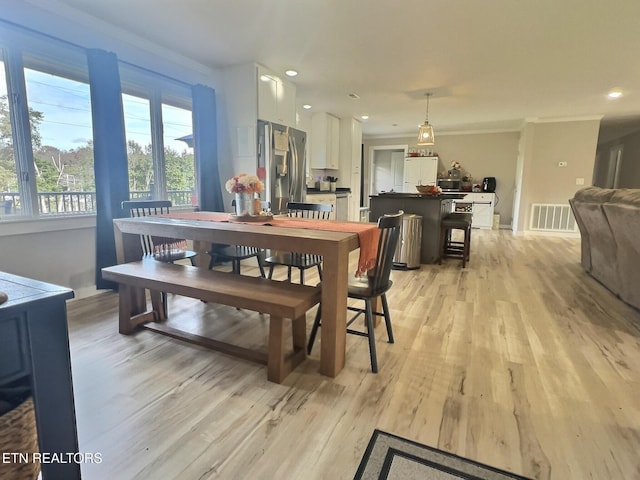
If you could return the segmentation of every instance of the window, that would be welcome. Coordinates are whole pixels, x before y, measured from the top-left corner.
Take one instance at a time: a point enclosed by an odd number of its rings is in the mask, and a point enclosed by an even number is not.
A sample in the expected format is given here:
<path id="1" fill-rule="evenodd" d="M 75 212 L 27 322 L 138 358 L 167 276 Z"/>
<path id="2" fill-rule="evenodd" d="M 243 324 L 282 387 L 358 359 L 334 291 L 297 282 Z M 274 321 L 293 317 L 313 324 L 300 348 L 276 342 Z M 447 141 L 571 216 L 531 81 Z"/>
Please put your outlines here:
<path id="1" fill-rule="evenodd" d="M 27 216 L 90 213 L 96 212 L 92 116 L 86 51 L 82 48 L 4 23 L 0 20 L 0 159 L 0 221 L 8 216 Z M 170 199 L 176 206 L 193 204 L 196 179 L 191 141 L 192 134 L 191 87 L 181 82 L 121 61 L 119 65 L 127 147 L 130 198 Z"/>
<path id="2" fill-rule="evenodd" d="M 120 63 L 120 71 L 128 157 L 130 198 L 169 199 L 174 206 L 192 205 L 195 201 L 195 173 L 194 158 L 191 139 L 193 130 L 192 123 L 191 92 L 188 86 L 179 82 L 125 63 Z"/>
<path id="3" fill-rule="evenodd" d="M 95 213 L 95 185 L 93 169 L 93 151 L 91 109 L 85 51 L 78 47 L 51 39 L 0 21 L 0 38 L 8 43 L 2 43 L 2 72 L 0 83 L 0 203 L 0 211 L 15 216 L 28 216 L 87 213 Z"/>
<path id="4" fill-rule="evenodd" d="M 33 154 L 38 195 L 39 214 L 86 213 L 95 211 L 95 185 L 93 161 L 92 129 L 90 95 L 88 84 L 36 70 L 25 68 L 24 72 L 31 127 L 31 145 Z"/>
<path id="5" fill-rule="evenodd" d="M 153 198 L 153 187 L 154 181 L 152 151 L 150 104 L 147 99 L 123 94 L 123 105 L 125 128 L 125 134 L 127 142 L 127 147 L 130 199 L 141 198 Z"/>
<path id="6" fill-rule="evenodd" d="M 164 140 L 165 166 L 168 198 L 172 200 L 174 205 L 183 205 L 196 204 L 195 195 L 195 169 L 192 145 L 192 111 L 163 103 L 162 110 Z"/>
<path id="7" fill-rule="evenodd" d="M 19 201 L 18 182 L 13 147 L 13 142 L 10 118 L 8 95 L 6 80 L 6 74 L 1 49 L 0 52 L 0 218 L 7 215 L 15 214 L 17 208 L 19 208 Z"/>

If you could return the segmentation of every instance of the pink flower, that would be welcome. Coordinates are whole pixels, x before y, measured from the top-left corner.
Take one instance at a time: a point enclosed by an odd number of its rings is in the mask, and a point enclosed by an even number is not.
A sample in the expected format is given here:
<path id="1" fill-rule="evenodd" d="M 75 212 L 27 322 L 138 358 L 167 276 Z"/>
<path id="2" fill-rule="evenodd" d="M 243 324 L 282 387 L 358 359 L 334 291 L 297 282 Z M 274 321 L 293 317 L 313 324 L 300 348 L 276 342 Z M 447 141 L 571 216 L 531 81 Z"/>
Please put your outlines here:
<path id="1" fill-rule="evenodd" d="M 264 185 L 256 175 L 249 175 L 244 172 L 233 177 L 226 182 L 225 185 L 226 190 L 230 193 L 246 193 L 251 194 L 263 192 Z"/>

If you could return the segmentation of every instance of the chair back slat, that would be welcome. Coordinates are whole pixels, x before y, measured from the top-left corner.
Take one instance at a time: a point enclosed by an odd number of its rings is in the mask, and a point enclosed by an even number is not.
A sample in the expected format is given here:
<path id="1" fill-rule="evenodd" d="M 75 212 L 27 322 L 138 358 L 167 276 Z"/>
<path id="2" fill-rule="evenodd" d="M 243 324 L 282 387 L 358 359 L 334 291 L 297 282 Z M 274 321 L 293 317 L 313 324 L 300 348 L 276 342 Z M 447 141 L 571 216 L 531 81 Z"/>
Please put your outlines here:
<path id="1" fill-rule="evenodd" d="M 288 202 L 287 205 L 288 214 L 290 217 L 315 219 L 328 220 L 333 210 L 333 206 L 329 204 L 308 203 L 294 202 Z"/>
<path id="2" fill-rule="evenodd" d="M 141 217 L 153 216 L 170 213 L 170 209 L 172 202 L 168 200 L 134 200 L 132 201 L 123 201 L 121 204 L 122 209 L 129 212 L 130 216 L 134 218 Z M 149 235 L 141 235 L 141 243 L 142 251 L 145 256 L 154 254 L 154 246 L 158 247 L 163 244 L 169 245 L 181 240 L 160 237 L 153 237 Z"/>
<path id="3" fill-rule="evenodd" d="M 378 227 L 380 230 L 380 234 L 375 266 L 368 274 L 373 282 L 372 286 L 374 291 L 384 291 L 388 288 L 391 269 L 393 264 L 393 260 L 400 233 L 404 212 L 401 210 L 396 214 L 384 215 L 378 219 Z"/>

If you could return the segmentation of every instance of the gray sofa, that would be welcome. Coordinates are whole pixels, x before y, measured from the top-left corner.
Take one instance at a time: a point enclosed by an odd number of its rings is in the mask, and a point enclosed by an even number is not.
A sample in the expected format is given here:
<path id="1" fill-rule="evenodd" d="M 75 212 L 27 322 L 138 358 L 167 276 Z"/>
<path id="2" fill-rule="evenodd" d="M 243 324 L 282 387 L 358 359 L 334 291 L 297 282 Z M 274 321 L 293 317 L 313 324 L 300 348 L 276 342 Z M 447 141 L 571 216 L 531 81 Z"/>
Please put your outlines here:
<path id="1" fill-rule="evenodd" d="M 640 189 L 604 189 L 596 187 L 587 187 L 578 191 L 569 201 L 581 234 L 582 242 L 581 262 L 585 270 L 620 298 L 636 308 L 640 308 Z"/>

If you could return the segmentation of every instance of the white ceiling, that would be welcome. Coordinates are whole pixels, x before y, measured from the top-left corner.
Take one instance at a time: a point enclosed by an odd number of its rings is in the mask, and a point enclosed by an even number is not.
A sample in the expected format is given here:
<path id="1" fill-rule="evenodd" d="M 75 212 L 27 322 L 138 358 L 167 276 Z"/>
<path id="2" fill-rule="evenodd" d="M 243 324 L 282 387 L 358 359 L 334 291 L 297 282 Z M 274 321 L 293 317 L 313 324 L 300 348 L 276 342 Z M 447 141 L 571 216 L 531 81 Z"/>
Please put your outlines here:
<path id="1" fill-rule="evenodd" d="M 63 0 L 59 2 L 141 36 L 203 64 L 218 67 L 255 61 L 278 73 L 292 67 L 301 73 L 294 79 L 299 104 L 310 103 L 315 111 L 326 111 L 342 117 L 367 114 L 370 118 L 362 124 L 365 135 L 413 135 L 425 117 L 425 92 L 432 92 L 429 119 L 437 132 L 517 129 L 525 119 L 549 120 L 566 118 L 604 116 L 604 122 L 640 117 L 640 0 L 107 0 Z M 613 101 L 605 96 L 614 87 L 622 90 L 625 96 Z M 347 97 L 352 91 L 361 97 L 357 101 Z"/>

